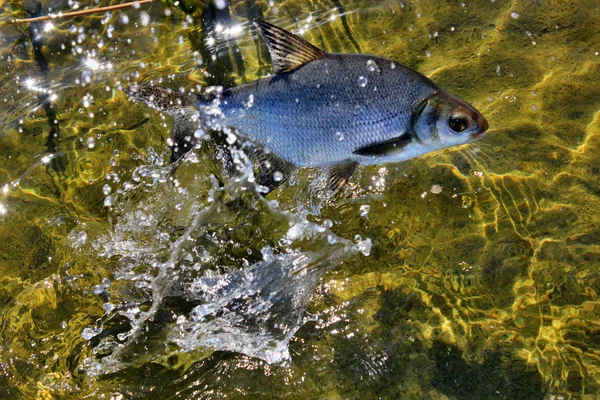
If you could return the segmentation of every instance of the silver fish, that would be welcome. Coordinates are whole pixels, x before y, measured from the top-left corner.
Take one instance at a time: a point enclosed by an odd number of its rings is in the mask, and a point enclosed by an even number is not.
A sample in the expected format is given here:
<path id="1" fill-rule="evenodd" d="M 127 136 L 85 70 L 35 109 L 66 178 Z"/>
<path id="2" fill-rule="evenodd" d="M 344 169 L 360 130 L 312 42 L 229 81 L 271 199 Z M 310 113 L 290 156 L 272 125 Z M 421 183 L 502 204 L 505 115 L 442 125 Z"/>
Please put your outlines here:
<path id="1" fill-rule="evenodd" d="M 346 183 L 357 166 L 400 162 L 441 149 L 470 143 L 483 137 L 489 124 L 478 110 L 445 90 L 424 75 L 389 59 L 367 55 L 326 53 L 294 34 L 261 20 L 257 20 L 253 22 L 260 31 L 269 49 L 273 61 L 274 75 L 223 91 L 217 98 L 205 95 L 198 96 L 196 104 L 200 111 L 201 126 L 212 128 L 234 128 L 238 134 L 261 146 L 281 160 L 275 163 L 270 157 L 262 171 L 267 175 L 277 172 L 287 175 L 295 168 L 318 167 L 325 169 L 328 175 L 327 183 L 329 191 L 334 192 Z M 273 187 L 278 185 L 267 176 L 261 181 Z"/>

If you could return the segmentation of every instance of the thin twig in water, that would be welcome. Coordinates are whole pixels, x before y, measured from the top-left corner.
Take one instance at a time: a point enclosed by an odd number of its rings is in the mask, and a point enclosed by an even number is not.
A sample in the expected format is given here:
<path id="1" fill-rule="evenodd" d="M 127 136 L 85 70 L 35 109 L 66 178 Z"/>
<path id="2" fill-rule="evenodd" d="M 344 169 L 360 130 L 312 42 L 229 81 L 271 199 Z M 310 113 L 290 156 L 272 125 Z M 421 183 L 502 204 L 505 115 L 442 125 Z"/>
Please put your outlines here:
<path id="1" fill-rule="evenodd" d="M 10 23 L 14 24 L 23 23 L 28 23 L 49 20 L 63 18 L 74 17 L 86 15 L 96 13 L 116 10 L 121 9 L 152 2 L 154 0 L 140 0 L 131 2 L 115 5 L 84 10 L 77 11 L 65 13 L 56 13 L 50 14 L 40 17 L 31 18 L 23 19 L 14 19 L 8 22 L 6 22 L 3 24 Z"/>

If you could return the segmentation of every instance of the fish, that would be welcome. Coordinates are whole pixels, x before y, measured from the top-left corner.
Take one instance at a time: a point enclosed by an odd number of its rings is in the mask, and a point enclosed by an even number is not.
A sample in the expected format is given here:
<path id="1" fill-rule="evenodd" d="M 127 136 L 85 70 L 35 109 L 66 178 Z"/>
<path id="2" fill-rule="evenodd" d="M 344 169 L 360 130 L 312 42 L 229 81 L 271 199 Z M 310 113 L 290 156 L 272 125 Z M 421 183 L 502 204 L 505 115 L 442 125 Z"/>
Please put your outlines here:
<path id="1" fill-rule="evenodd" d="M 174 142 L 178 143 L 175 159 L 191 149 L 197 139 L 187 131 L 195 124 L 206 130 L 231 130 L 255 145 L 253 158 L 260 166 L 259 182 L 273 189 L 283 182 L 297 168 L 319 168 L 324 171 L 326 191 L 330 197 L 346 184 L 357 167 L 401 162 L 443 149 L 471 143 L 484 137 L 489 127 L 487 120 L 476 108 L 452 94 L 421 73 L 390 59 L 371 55 L 327 53 L 295 34 L 262 20 L 253 20 L 267 46 L 273 63 L 274 74 L 254 81 L 221 91 L 197 95 L 195 102 L 179 98 L 176 93 L 158 89 L 130 90 L 129 95 L 186 122 L 178 124 L 173 133 Z M 192 102 L 199 111 L 192 113 Z"/>

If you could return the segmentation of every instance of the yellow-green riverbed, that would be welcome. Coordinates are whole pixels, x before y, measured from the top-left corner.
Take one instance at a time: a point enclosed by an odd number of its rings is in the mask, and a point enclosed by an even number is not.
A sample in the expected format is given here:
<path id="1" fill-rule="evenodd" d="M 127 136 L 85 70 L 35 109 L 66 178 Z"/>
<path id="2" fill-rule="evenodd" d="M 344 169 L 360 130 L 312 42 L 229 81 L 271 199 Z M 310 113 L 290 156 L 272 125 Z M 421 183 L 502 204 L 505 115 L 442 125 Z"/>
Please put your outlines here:
<path id="1" fill-rule="evenodd" d="M 594 0 L 365 1 L 361 0 L 188 1 L 147 3 L 133 8 L 35 24 L 0 25 L 0 399 L 204 399 L 221 398 L 380 399 L 596 399 L 600 388 L 600 3 Z M 317 172 L 305 169 L 263 200 L 246 180 L 224 178 L 213 142 L 204 142 L 175 169 L 169 167 L 171 118 L 128 99 L 121 90 L 135 83 L 156 83 L 177 91 L 241 84 L 272 72 L 268 52 L 248 20 L 259 17 L 296 32 L 327 52 L 362 53 L 391 58 L 418 70 L 478 108 L 489 120 L 490 130 L 483 140 L 399 164 L 362 168 L 333 202 L 315 204 L 308 189 Z M 0 22 L 29 17 L 39 2 L 0 1 Z M 120 3 L 54 0 L 41 2 L 41 15 Z"/>

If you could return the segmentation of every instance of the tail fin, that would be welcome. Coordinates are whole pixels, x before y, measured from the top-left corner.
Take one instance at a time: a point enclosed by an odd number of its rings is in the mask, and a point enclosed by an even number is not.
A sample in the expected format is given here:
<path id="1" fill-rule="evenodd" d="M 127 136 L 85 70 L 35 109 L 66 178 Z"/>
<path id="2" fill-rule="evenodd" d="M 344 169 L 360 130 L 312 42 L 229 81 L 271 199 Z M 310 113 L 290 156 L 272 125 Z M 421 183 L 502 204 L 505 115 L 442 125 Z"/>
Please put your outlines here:
<path id="1" fill-rule="evenodd" d="M 137 85 L 137 84 L 123 90 L 130 100 L 142 102 L 154 109 L 165 112 L 171 115 L 179 113 L 183 110 L 194 106 L 195 97 L 188 94 L 183 94 L 172 90 L 149 84 Z"/>
<path id="2" fill-rule="evenodd" d="M 198 128 L 198 111 L 195 106 L 195 96 L 187 95 L 168 89 L 152 85 L 135 85 L 123 90 L 131 100 L 143 102 L 150 107 L 159 111 L 164 112 L 173 117 L 173 130 L 171 133 L 172 147 L 171 162 L 175 162 L 193 148 L 196 143 L 195 132 Z"/>

